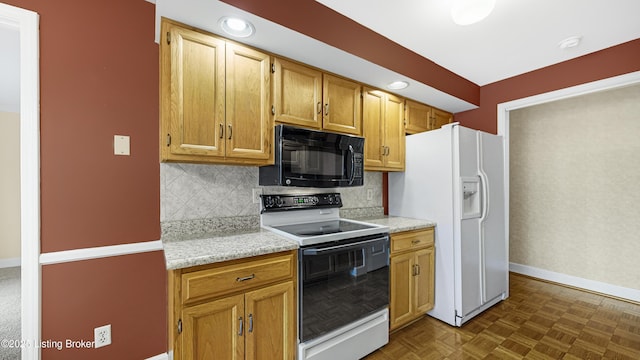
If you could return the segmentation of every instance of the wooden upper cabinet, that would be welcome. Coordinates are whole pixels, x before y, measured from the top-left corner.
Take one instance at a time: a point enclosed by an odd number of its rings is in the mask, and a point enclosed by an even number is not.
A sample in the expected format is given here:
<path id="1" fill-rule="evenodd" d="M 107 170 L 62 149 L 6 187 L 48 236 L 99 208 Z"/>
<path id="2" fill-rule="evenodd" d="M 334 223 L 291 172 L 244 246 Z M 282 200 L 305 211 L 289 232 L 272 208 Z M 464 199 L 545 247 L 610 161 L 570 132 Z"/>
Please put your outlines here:
<path id="1" fill-rule="evenodd" d="M 262 160 L 272 160 L 271 144 L 273 140 L 273 123 L 270 111 L 270 83 L 271 75 L 270 70 L 271 56 L 246 47 L 231 43 L 227 43 L 226 48 L 226 121 L 227 157 Z"/>
<path id="2" fill-rule="evenodd" d="M 432 129 L 438 129 L 444 125 L 452 122 L 453 118 L 452 114 L 442 110 L 434 108 L 432 108 Z"/>
<path id="3" fill-rule="evenodd" d="M 359 83 L 342 78 L 327 74 L 323 74 L 323 129 L 343 133 L 358 135 L 362 135 L 361 98 L 362 87 Z"/>
<path id="4" fill-rule="evenodd" d="M 162 158 L 166 160 L 182 157 L 189 158 L 203 156 L 224 156 L 225 142 L 221 134 L 221 128 L 225 121 L 225 41 L 167 22 L 163 22 L 163 46 L 161 46 L 162 66 L 162 132 L 161 136 Z"/>
<path id="5" fill-rule="evenodd" d="M 431 129 L 431 107 L 427 106 L 427 105 L 410 100 L 407 99 L 405 105 L 406 106 L 405 113 L 405 125 L 407 134 L 412 134 L 421 132 L 426 131 Z"/>
<path id="6" fill-rule="evenodd" d="M 363 135 L 365 139 L 365 170 L 388 171 L 404 171 L 405 154 L 404 103 L 403 99 L 376 89 L 364 87 L 363 92 Z"/>
<path id="7" fill-rule="evenodd" d="M 405 120 L 406 132 L 408 134 L 412 134 L 421 132 L 440 128 L 441 126 L 449 123 L 454 119 L 452 114 L 427 105 L 410 100 L 406 100 Z"/>
<path id="8" fill-rule="evenodd" d="M 385 97 L 385 143 L 387 147 L 386 160 L 385 167 L 390 171 L 403 171 L 405 167 L 405 137 L 404 114 L 404 99 L 390 94 Z"/>
<path id="9" fill-rule="evenodd" d="M 270 55 L 225 40 L 208 33 L 162 18 L 161 45 L 161 75 L 160 79 L 161 91 L 161 160 L 166 161 L 251 164 L 260 165 L 273 163 L 273 152 L 271 148 L 273 133 L 273 119 L 270 114 L 271 100 Z"/>
<path id="10" fill-rule="evenodd" d="M 275 122 L 302 126 L 310 128 L 319 129 L 322 127 L 322 72 L 318 70 L 293 62 L 277 58 L 274 61 L 274 70 L 273 83 L 274 87 L 273 94 L 274 99 L 273 112 Z"/>
<path id="11" fill-rule="evenodd" d="M 385 94 L 381 91 L 365 87 L 363 91 L 363 136 L 365 137 L 364 158 L 364 165 L 366 169 L 377 168 L 384 168 L 384 159 L 386 151 L 384 135 L 385 133 Z"/>

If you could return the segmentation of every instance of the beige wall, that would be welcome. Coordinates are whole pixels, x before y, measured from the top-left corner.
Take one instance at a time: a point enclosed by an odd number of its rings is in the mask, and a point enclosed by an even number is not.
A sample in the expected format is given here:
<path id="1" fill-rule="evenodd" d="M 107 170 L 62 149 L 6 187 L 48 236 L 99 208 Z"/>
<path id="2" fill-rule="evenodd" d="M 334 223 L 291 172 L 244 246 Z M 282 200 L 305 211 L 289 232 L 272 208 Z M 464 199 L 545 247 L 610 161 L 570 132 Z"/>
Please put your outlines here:
<path id="1" fill-rule="evenodd" d="M 20 238 L 20 178 L 19 173 L 20 169 L 19 162 L 20 158 L 19 141 L 19 131 L 20 119 L 17 113 L 0 112 L 0 162 L 1 166 L 0 187 L 0 260 L 4 259 L 19 258 L 21 245 Z"/>
<path id="2" fill-rule="evenodd" d="M 639 255 L 640 251 L 640 85 L 626 87 L 535 106 L 510 112 L 510 262 L 633 289 L 640 289 Z"/>

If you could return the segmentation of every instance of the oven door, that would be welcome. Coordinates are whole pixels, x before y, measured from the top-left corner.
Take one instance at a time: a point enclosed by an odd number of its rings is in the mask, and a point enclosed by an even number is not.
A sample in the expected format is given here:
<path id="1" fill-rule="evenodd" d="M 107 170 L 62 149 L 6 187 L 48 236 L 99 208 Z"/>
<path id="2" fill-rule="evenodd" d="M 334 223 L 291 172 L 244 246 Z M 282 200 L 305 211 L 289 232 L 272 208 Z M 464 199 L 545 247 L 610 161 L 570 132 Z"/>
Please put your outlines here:
<path id="1" fill-rule="evenodd" d="M 299 252 L 299 290 L 300 294 L 299 315 L 299 330 L 300 342 L 305 342 L 349 324 L 370 314 L 388 307 L 389 301 L 389 236 L 385 234 L 327 243 L 301 248 Z"/>

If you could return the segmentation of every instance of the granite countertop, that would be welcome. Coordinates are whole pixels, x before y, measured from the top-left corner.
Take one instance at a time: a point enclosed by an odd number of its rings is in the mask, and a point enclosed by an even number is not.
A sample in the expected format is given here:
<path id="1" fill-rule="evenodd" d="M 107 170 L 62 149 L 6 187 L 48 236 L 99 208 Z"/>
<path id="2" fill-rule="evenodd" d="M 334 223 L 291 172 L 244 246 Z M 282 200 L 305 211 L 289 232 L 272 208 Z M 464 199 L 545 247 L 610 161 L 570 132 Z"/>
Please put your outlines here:
<path id="1" fill-rule="evenodd" d="M 172 270 L 213 263 L 297 249 L 300 245 L 297 241 L 289 239 L 264 229 L 250 227 L 244 231 L 226 227 L 226 231 L 196 234 L 176 232 L 163 238 L 163 245 L 167 270 Z M 356 220 L 385 226 L 389 228 L 390 233 L 407 231 L 428 228 L 436 225 L 434 221 L 380 215 L 365 217 L 349 217 Z"/>
<path id="2" fill-rule="evenodd" d="M 296 249 L 300 246 L 296 241 L 285 238 L 267 230 L 254 229 L 246 232 L 223 233 L 194 236 L 184 239 L 163 240 L 166 268 L 171 270 L 231 260 Z"/>
<path id="3" fill-rule="evenodd" d="M 353 219 L 355 220 L 381 225 L 389 227 L 389 232 L 392 233 L 422 229 L 436 226 L 436 222 L 430 220 L 426 220 L 409 218 L 390 216 L 374 216 L 376 217 L 361 218 Z"/>

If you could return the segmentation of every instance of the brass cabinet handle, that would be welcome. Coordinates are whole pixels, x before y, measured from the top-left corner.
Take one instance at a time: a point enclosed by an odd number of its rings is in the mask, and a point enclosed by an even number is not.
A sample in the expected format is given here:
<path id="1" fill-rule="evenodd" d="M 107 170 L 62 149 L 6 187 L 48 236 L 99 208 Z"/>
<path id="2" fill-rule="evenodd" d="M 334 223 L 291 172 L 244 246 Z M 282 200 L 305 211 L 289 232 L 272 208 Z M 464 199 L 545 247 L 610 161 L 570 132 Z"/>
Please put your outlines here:
<path id="1" fill-rule="evenodd" d="M 229 124 L 228 127 L 229 134 L 228 135 L 228 136 L 229 141 L 232 137 L 232 125 Z"/>
<path id="2" fill-rule="evenodd" d="M 223 136 L 224 131 L 224 127 L 222 123 L 219 124 L 220 129 L 220 133 L 219 138 L 222 139 L 224 135 Z"/>
<path id="3" fill-rule="evenodd" d="M 239 317 L 239 328 L 238 335 L 241 336 L 242 336 L 243 332 L 243 318 L 241 317 Z"/>

